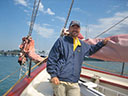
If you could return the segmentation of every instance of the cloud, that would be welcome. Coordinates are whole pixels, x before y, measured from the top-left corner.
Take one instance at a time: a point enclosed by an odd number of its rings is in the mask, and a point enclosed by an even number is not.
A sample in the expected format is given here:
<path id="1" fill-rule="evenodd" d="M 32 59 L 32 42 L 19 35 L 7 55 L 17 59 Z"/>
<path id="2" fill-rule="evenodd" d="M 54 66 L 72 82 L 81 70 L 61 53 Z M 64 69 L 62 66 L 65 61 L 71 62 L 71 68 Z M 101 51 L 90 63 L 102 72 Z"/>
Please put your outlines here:
<path id="1" fill-rule="evenodd" d="M 91 24 L 87 26 L 89 26 L 89 30 L 88 35 L 90 38 L 94 38 L 95 37 L 99 34 L 103 32 L 105 30 L 109 28 L 113 25 L 120 21 L 121 20 L 125 17 L 128 16 L 128 12 L 118 12 L 116 13 L 115 13 L 113 17 L 106 18 L 102 18 L 98 19 L 98 24 Z M 126 20 L 119 24 L 115 27 L 109 31 L 99 37 L 104 37 L 109 36 L 123 34 L 128 34 L 128 26 L 127 28 L 128 24 L 128 19 L 126 19 Z M 84 30 L 81 30 L 81 33 L 84 34 L 86 30 L 86 29 L 87 28 L 83 27 Z"/>
<path id="2" fill-rule="evenodd" d="M 44 7 L 42 3 L 40 3 L 39 6 L 39 11 L 44 11 Z"/>
<path id="3" fill-rule="evenodd" d="M 49 8 L 48 7 L 45 11 L 44 6 L 40 1 L 39 7 L 39 11 L 45 14 L 54 15 L 56 14 Z M 27 5 L 29 5 L 27 1 L 28 0 L 14 0 L 15 4 L 19 4 L 28 8 L 31 9 L 30 6 Z M 25 10 L 23 11 L 27 13 L 27 10 Z"/>
<path id="4" fill-rule="evenodd" d="M 91 15 L 87 12 L 79 8 L 73 8 L 73 11 L 79 12 L 87 15 L 89 16 Z"/>
<path id="5" fill-rule="evenodd" d="M 50 15 L 55 15 L 55 13 L 50 10 L 52 9 L 48 8 L 46 12 L 47 13 Z"/>
<path id="6" fill-rule="evenodd" d="M 82 11 L 84 11 L 82 9 L 78 8 L 73 8 L 74 11 L 79 11 L 77 12 Z"/>
<path id="7" fill-rule="evenodd" d="M 23 6 L 27 7 L 27 5 L 28 5 L 26 0 L 14 0 L 15 4 L 23 5 Z"/>
<path id="8" fill-rule="evenodd" d="M 67 20 L 63 17 L 58 16 L 54 17 L 60 20 L 60 21 L 65 22 Z"/>
<path id="9" fill-rule="evenodd" d="M 112 10 L 108 10 L 106 13 L 108 14 L 112 12 Z"/>
<path id="10" fill-rule="evenodd" d="M 43 12 L 44 14 L 55 15 L 55 13 L 49 8 L 46 9 L 48 10 L 44 10 L 44 6 L 41 2 L 39 6 L 39 11 Z"/>
<path id="11" fill-rule="evenodd" d="M 52 26 L 49 24 L 43 24 L 43 26 Z"/>
<path id="12" fill-rule="evenodd" d="M 28 16 L 30 16 L 30 12 L 28 10 L 24 9 L 24 12 L 27 13 Z"/>
<path id="13" fill-rule="evenodd" d="M 107 14 L 111 13 L 111 12 L 116 10 L 116 9 L 120 7 L 120 5 L 115 5 L 114 7 L 113 5 L 111 9 L 106 11 Z"/>
<path id="14" fill-rule="evenodd" d="M 24 12 L 28 13 L 29 11 L 25 9 Z"/>
<path id="15" fill-rule="evenodd" d="M 46 28 L 47 27 L 42 26 L 39 24 L 35 24 L 34 27 L 34 31 L 35 31 L 40 35 L 45 38 L 50 38 L 53 34 L 54 33 L 54 29 Z"/>
<path id="16" fill-rule="evenodd" d="M 117 5 L 113 6 L 113 8 L 119 8 L 120 6 L 121 5 Z"/>

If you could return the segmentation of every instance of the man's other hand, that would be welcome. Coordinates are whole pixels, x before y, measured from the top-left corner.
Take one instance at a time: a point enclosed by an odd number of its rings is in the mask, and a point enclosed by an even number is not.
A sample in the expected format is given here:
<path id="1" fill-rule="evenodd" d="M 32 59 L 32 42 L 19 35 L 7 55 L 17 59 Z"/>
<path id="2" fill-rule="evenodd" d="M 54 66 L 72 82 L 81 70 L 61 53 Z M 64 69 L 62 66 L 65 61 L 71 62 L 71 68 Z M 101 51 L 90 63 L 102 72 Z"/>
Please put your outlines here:
<path id="1" fill-rule="evenodd" d="M 51 80 L 52 83 L 58 85 L 60 82 L 58 78 L 59 77 L 53 77 Z"/>

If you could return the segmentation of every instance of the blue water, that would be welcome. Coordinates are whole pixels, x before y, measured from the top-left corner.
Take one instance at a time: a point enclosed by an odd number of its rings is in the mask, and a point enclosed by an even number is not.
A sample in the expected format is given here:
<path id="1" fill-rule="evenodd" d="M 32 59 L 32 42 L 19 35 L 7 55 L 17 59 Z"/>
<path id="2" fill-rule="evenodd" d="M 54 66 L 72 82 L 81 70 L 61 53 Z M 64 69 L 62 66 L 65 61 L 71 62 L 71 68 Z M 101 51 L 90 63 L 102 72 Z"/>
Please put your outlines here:
<path id="1" fill-rule="evenodd" d="M 9 74 L 13 73 L 14 72 L 20 68 L 20 66 L 17 62 L 18 57 L 4 56 L 0 56 L 0 80 L 2 79 Z M 101 68 L 117 71 L 112 73 L 120 74 L 121 72 L 122 67 L 122 63 L 116 62 L 111 62 L 95 61 L 84 61 L 88 64 L 89 64 L 99 67 L 103 67 Z M 1 96 L 12 86 L 13 86 L 18 79 L 19 77 L 19 71 L 4 81 L 2 82 L 0 82 L 0 96 Z M 126 65 L 125 63 L 124 73 L 127 77 L 128 75 L 128 62 Z M 90 68 L 92 68 L 94 67 L 91 67 L 85 64 L 82 65 Z M 95 69 L 97 69 L 97 68 L 93 68 Z"/>
<path id="2" fill-rule="evenodd" d="M 17 62 L 18 57 L 14 57 L 8 56 L 4 57 L 6 56 L 0 56 L 0 81 L 2 79 L 9 74 L 13 73 L 14 72 L 20 68 L 20 66 Z M 19 71 L 13 75 L 9 78 L 2 82 L 0 82 L 0 96 L 1 96 L 14 84 L 16 84 L 14 83 L 18 80 L 19 76 Z"/>
<path id="3" fill-rule="evenodd" d="M 97 69 L 99 70 L 108 72 L 113 73 L 120 75 L 121 75 L 122 69 L 122 65 L 124 65 L 120 62 L 110 62 L 104 61 L 106 62 L 102 61 L 84 61 L 85 63 L 90 64 L 94 66 L 99 67 L 97 68 L 90 66 L 89 66 L 85 64 L 82 65 L 90 68 Z M 124 76 L 128 76 L 128 63 L 125 63 L 123 73 Z"/>

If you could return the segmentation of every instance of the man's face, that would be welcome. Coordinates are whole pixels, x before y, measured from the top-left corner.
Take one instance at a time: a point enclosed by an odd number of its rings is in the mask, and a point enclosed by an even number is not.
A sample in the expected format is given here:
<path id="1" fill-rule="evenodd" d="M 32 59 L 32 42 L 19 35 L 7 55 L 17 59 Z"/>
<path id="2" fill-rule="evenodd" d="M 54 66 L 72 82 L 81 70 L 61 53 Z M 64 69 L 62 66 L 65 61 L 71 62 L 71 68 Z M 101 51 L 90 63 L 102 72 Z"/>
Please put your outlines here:
<path id="1" fill-rule="evenodd" d="M 70 26 L 69 29 L 69 33 L 71 37 L 78 37 L 78 36 L 80 32 L 80 27 L 77 25 L 72 25 L 74 26 Z"/>

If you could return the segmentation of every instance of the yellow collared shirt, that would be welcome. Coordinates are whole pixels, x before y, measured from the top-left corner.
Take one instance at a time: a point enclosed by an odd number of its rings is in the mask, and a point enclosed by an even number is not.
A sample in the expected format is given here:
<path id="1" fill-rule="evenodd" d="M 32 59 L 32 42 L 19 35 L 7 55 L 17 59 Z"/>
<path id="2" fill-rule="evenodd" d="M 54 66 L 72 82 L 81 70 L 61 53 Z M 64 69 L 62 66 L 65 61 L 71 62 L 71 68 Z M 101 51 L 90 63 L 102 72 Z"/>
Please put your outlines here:
<path id="1" fill-rule="evenodd" d="M 73 51 L 75 51 L 75 50 L 79 44 L 80 47 L 81 45 L 81 44 L 78 38 L 73 38 Z"/>

